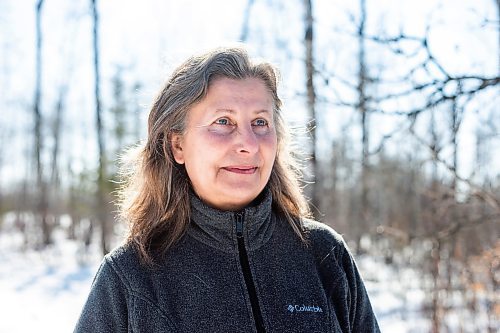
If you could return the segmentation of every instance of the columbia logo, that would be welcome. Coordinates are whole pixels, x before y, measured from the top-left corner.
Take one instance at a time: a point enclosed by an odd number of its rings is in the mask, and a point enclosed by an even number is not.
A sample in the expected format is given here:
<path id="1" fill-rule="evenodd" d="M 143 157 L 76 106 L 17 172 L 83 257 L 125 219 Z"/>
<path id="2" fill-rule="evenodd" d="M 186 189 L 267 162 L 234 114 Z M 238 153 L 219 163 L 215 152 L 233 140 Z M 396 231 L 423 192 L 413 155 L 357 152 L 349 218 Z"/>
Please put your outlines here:
<path id="1" fill-rule="evenodd" d="M 323 312 L 322 308 L 318 306 L 314 306 L 298 305 L 290 305 L 292 304 L 288 305 L 287 309 L 290 313 L 297 312 L 315 312 L 313 313 L 319 312 Z"/>

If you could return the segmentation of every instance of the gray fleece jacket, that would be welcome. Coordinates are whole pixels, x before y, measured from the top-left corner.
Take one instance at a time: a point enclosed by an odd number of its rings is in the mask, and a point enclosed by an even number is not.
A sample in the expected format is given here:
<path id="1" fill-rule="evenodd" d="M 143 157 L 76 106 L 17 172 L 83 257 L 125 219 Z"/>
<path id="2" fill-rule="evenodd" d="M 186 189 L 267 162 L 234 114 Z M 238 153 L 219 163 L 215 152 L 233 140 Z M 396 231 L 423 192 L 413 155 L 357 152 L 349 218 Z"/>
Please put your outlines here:
<path id="1" fill-rule="evenodd" d="M 259 203 L 240 212 L 224 212 L 208 207 L 195 197 L 191 198 L 192 220 L 186 235 L 167 253 L 159 268 L 151 270 L 142 266 L 133 247 L 125 244 L 105 257 L 96 275 L 88 298 L 74 332 L 257 332 L 380 332 L 364 286 L 353 259 L 341 237 L 325 224 L 306 220 L 303 225 L 308 232 L 309 245 L 305 246 L 294 233 L 288 223 L 272 211 L 272 197 L 268 192 Z"/>

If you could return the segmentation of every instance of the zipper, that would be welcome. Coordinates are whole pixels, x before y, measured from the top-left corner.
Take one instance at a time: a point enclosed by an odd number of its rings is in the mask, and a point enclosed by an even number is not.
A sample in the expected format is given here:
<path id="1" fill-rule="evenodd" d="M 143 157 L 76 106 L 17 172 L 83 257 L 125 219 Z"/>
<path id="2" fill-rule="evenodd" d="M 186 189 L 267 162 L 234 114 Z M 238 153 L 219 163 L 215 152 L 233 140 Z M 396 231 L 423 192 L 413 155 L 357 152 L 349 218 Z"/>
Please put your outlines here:
<path id="1" fill-rule="evenodd" d="M 248 257 L 244 242 L 243 226 L 244 226 L 244 212 L 239 212 L 235 214 L 236 226 L 236 233 L 238 245 L 239 258 L 241 267 L 243 272 L 245 282 L 249 296 L 253 315 L 255 321 L 255 325 L 258 333 L 265 333 L 264 325 L 255 287 L 252 276 L 248 259 Z"/>

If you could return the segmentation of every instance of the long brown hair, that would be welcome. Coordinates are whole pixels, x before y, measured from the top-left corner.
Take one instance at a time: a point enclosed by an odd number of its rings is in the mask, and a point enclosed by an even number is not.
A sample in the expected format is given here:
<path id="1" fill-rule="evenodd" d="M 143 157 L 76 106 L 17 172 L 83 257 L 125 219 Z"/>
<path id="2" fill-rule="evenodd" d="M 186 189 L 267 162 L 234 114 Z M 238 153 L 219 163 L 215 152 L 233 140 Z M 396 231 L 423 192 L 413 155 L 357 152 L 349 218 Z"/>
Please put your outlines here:
<path id="1" fill-rule="evenodd" d="M 120 215 L 130 224 L 127 242 L 135 246 L 144 263 L 153 264 L 156 257 L 163 254 L 182 237 L 187 228 L 190 218 L 190 209 L 189 196 L 190 182 L 183 165 L 177 164 L 173 157 L 169 140 L 173 133 L 184 133 L 186 118 L 190 108 L 206 96 L 209 85 L 215 78 L 224 77 L 233 79 L 256 78 L 261 79 L 269 90 L 274 100 L 274 115 L 278 140 L 277 154 L 268 185 L 273 196 L 273 209 L 284 216 L 300 239 L 305 240 L 300 220 L 311 215 L 298 181 L 300 174 L 288 149 L 288 134 L 281 112 L 281 102 L 277 93 L 277 72 L 273 66 L 264 62 L 252 62 L 244 48 L 219 48 L 200 56 L 191 57 L 176 69 L 167 81 L 156 98 L 150 112 L 148 122 L 148 137 L 145 145 L 137 148 L 122 166 L 121 173 L 123 180 L 123 186 L 119 192 Z"/>

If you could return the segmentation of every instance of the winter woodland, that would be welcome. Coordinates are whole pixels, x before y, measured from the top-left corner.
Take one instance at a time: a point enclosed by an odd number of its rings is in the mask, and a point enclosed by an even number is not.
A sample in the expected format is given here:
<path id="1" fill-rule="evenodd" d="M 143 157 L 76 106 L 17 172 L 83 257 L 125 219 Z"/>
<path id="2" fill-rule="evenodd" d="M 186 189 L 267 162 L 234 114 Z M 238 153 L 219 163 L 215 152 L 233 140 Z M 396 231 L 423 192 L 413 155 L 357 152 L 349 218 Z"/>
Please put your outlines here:
<path id="1" fill-rule="evenodd" d="M 384 332 L 500 332 L 500 1 L 487 0 L 392 1 L 384 0 L 333 1 L 329 0 L 222 0 L 200 1 L 5 0 L 0 2 L 0 309 L 0 332 L 71 332 L 102 256 L 120 243 L 127 226 L 116 218 L 115 191 L 120 185 L 118 167 L 123 151 L 145 139 L 148 108 L 166 75 L 185 57 L 215 46 L 245 43 L 251 55 L 269 60 L 280 68 L 284 116 L 292 129 L 295 144 L 292 149 L 302 163 L 304 188 L 317 219 L 332 226 L 345 237 L 356 258 Z"/>

